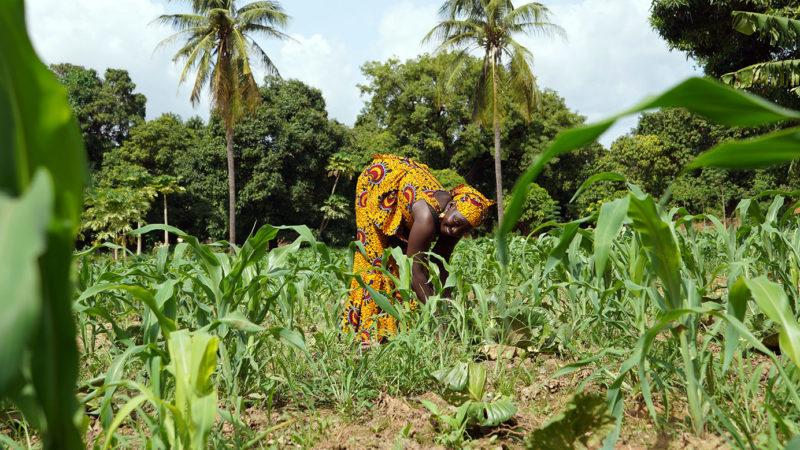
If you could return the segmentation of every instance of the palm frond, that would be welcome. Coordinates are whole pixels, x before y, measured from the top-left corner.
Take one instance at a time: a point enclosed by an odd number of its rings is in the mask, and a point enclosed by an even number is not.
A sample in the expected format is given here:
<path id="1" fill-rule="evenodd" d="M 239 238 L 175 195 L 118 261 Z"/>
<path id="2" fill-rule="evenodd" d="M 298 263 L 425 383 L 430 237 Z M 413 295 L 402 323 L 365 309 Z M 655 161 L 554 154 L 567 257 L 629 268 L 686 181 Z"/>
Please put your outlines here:
<path id="1" fill-rule="evenodd" d="M 775 87 L 792 87 L 800 85 L 800 59 L 769 62 L 757 63 L 734 72 L 724 74 L 721 78 L 723 82 L 737 88 L 750 88 L 748 87 L 763 85 Z M 793 90 L 797 93 L 797 89 Z"/>
<path id="2" fill-rule="evenodd" d="M 764 14 L 741 11 L 733 11 L 733 23 L 734 29 L 744 34 L 749 35 L 757 33 L 763 37 L 768 38 L 771 45 L 782 45 L 795 47 L 800 39 L 800 21 L 777 15 Z"/>
<path id="3" fill-rule="evenodd" d="M 204 52 L 197 65 L 197 75 L 190 96 L 190 100 L 193 106 L 199 104 L 203 88 L 206 84 L 212 71 L 210 61 L 212 54 L 209 52 Z"/>
<path id="4" fill-rule="evenodd" d="M 193 45 L 188 45 L 178 52 L 173 59 L 177 62 L 177 59 L 185 54 L 186 61 L 181 72 L 181 76 L 177 83 L 180 84 L 186 79 L 186 75 L 193 69 L 201 67 L 201 66 L 205 60 L 208 65 L 210 56 L 206 57 L 214 51 L 214 35 L 208 32 L 202 40 Z M 193 98 L 192 103 L 197 103 Z M 198 61 L 198 54 L 200 58 Z"/>
<path id="5" fill-rule="evenodd" d="M 202 15 L 190 14 L 173 14 L 169 15 L 162 15 L 153 20 L 151 23 L 156 23 L 166 25 L 179 30 L 184 30 L 208 24 L 208 18 Z"/>
<path id="6" fill-rule="evenodd" d="M 471 60 L 468 50 L 463 50 L 453 54 L 455 56 L 446 69 L 447 76 L 445 84 L 448 88 L 450 88 L 457 85 L 460 80 L 463 79 L 464 75 L 469 69 L 469 63 Z"/>
<path id="7" fill-rule="evenodd" d="M 284 39 L 290 38 L 279 29 L 287 24 L 289 18 L 284 12 L 277 0 L 258 0 L 237 8 L 235 0 L 175 0 L 191 6 L 192 14 L 161 15 L 155 21 L 170 26 L 179 31 L 161 42 L 157 48 L 180 39 L 185 39 L 182 47 L 174 54 L 173 61 L 184 63 L 179 83 L 183 83 L 193 69 L 197 72 L 190 97 L 193 104 L 197 103 L 205 86 L 209 87 L 213 106 L 225 120 L 226 127 L 230 127 L 243 109 L 252 107 L 259 101 L 258 86 L 252 72 L 250 57 L 254 56 L 265 65 L 270 74 L 279 75 L 274 65 L 267 55 L 248 34 L 253 33 Z"/>
<path id="8" fill-rule="evenodd" d="M 196 36 L 202 32 L 207 30 L 207 27 L 196 27 L 177 32 L 161 41 L 157 44 L 154 50 L 156 50 L 162 47 L 172 44 L 176 40 L 181 37 L 188 34 L 187 41 L 191 41 Z"/>
<path id="9" fill-rule="evenodd" d="M 272 27 L 259 24 L 247 24 L 238 28 L 243 34 L 247 35 L 255 33 L 266 35 L 268 37 L 272 37 L 277 38 L 281 40 L 287 40 L 296 41 L 295 39 L 277 29 Z"/>
<path id="10" fill-rule="evenodd" d="M 508 90 L 515 101 L 513 102 L 519 106 L 519 112 L 529 121 L 534 111 L 540 111 L 541 105 L 537 83 L 528 62 L 532 56 L 522 45 L 515 45 L 510 56 L 506 71 L 508 75 Z"/>
<path id="11" fill-rule="evenodd" d="M 490 106 L 493 98 L 492 71 L 492 66 L 491 55 L 486 54 L 483 63 L 483 70 L 480 71 L 479 76 L 472 94 L 470 103 L 472 108 L 472 119 L 484 125 L 490 125 L 493 114 L 493 110 Z"/>
<path id="12" fill-rule="evenodd" d="M 236 12 L 237 22 L 242 26 L 249 24 L 257 24 L 271 26 L 284 27 L 288 24 L 289 17 L 276 2 L 266 1 L 259 1 L 245 5 Z"/>
<path id="13" fill-rule="evenodd" d="M 454 19 L 457 17 L 468 16 L 475 16 L 479 17 L 484 15 L 486 0 L 446 0 L 439 9 L 439 15 L 444 19 Z"/>
<path id="14" fill-rule="evenodd" d="M 532 52 L 513 38 L 509 36 L 504 41 L 501 48 L 503 53 L 512 59 L 519 58 L 518 61 L 523 61 L 526 63 L 527 71 L 530 72 L 534 62 L 534 56 Z"/>
<path id="15" fill-rule="evenodd" d="M 450 40 L 452 36 L 478 32 L 483 33 L 483 29 L 480 25 L 473 22 L 458 20 L 448 20 L 439 23 L 424 36 L 422 42 L 425 43 L 434 41 L 439 41 L 441 42 Z"/>
<path id="16" fill-rule="evenodd" d="M 253 54 L 257 55 L 261 62 L 265 67 L 268 74 L 276 77 L 280 78 L 281 76 L 277 68 L 267 54 L 252 38 L 249 42 L 249 44 Z"/>

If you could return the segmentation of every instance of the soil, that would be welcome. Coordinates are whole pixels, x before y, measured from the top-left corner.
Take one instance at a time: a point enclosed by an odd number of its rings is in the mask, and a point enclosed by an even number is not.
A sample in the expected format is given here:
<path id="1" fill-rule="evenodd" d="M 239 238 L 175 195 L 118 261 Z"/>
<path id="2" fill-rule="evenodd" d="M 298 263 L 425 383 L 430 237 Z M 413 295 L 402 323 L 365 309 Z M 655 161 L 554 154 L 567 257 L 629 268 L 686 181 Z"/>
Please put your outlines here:
<path id="1" fill-rule="evenodd" d="M 281 448 L 289 447 L 333 449 L 395 449 L 445 448 L 436 439 L 440 435 L 438 423 L 420 401 L 431 401 L 441 410 L 455 410 L 435 393 L 429 392 L 418 396 L 399 398 L 383 393 L 374 400 L 370 409 L 353 416 L 331 408 L 305 410 L 289 405 L 274 408 L 268 416 L 265 410 L 253 407 L 245 412 L 245 424 L 251 431 L 265 433 L 254 447 L 265 446 Z M 524 437 L 533 430 L 542 426 L 563 409 L 578 389 L 605 395 L 602 387 L 589 378 L 593 370 L 586 369 L 554 379 L 550 376 L 567 362 L 553 355 L 527 356 L 518 351 L 486 347 L 481 353 L 489 373 L 500 363 L 508 366 L 522 366 L 532 377 L 526 384 L 519 380 L 514 390 L 514 400 L 518 408 L 516 416 L 510 421 L 498 427 L 490 428 L 475 427 L 469 430 L 468 446 L 474 448 L 523 448 Z M 699 438 L 688 432 L 682 432 L 687 414 L 686 405 L 672 403 L 670 410 L 669 431 L 655 427 L 643 399 L 626 399 L 626 408 L 622 432 L 617 444 L 618 449 L 730 449 L 723 437 L 709 433 Z M 85 440 L 90 449 L 94 443 L 102 444 L 104 436 L 98 418 L 92 416 L 86 429 Z M 217 425 L 225 436 L 233 435 L 234 426 L 218 418 Z M 137 431 L 126 425 L 117 430 L 119 435 L 135 436 Z M 663 415 L 664 409 L 656 395 L 656 409 Z M 8 435 L 8 429 L 0 429 L 0 433 Z M 37 442 L 37 437 L 32 435 L 32 442 Z"/>
<path id="2" fill-rule="evenodd" d="M 281 447 L 292 446 L 304 447 L 289 437 L 304 433 L 310 437 L 314 448 L 331 449 L 418 449 L 423 448 L 444 449 L 437 441 L 437 422 L 419 400 L 434 402 L 442 410 L 455 410 L 435 393 L 429 392 L 421 396 L 396 398 L 383 393 L 372 403 L 372 410 L 354 418 L 349 418 L 331 409 L 316 410 L 311 415 L 303 411 L 276 411 L 272 413 L 272 421 L 268 421 L 264 413 L 256 409 L 247 410 L 249 426 L 253 429 L 266 429 L 282 421 L 291 423 L 264 438 L 262 444 Z M 470 438 L 468 445 L 473 448 L 523 448 L 524 437 L 560 412 L 573 396 L 578 385 L 593 372 L 588 369 L 556 379 L 549 378 L 563 363 L 553 356 L 521 360 L 517 352 L 500 352 L 501 359 L 505 353 L 511 360 L 503 363 L 521 364 L 537 374 L 535 382 L 520 388 L 515 399 L 518 409 L 516 416 L 507 423 L 491 429 L 478 427 L 469 430 Z M 620 449 L 726 449 L 730 447 L 722 437 L 708 433 L 700 439 L 689 432 L 674 434 L 656 429 L 643 401 L 627 402 L 622 433 L 616 447 Z M 589 380 L 584 390 L 604 394 L 598 386 Z M 672 404 L 673 414 L 686 414 L 685 406 Z M 493 349 L 487 349 L 488 354 L 495 357 L 498 353 Z M 490 370 L 495 361 L 490 359 L 485 362 Z M 674 423 L 681 421 L 677 415 L 669 419 Z"/>

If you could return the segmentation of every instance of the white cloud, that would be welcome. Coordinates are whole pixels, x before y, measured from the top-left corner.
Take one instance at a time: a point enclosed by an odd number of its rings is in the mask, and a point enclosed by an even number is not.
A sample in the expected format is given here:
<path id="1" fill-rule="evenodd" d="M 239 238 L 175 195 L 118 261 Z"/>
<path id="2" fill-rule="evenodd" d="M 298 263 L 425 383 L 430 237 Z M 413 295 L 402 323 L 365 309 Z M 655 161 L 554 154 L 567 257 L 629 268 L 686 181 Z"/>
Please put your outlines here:
<path id="1" fill-rule="evenodd" d="M 330 117 L 335 118 L 344 123 L 352 125 L 360 108 L 359 91 L 357 87 L 359 73 L 352 61 L 352 56 L 343 43 L 315 34 L 309 37 L 293 34 L 294 41 L 285 41 L 275 62 L 283 78 L 299 80 L 322 91 Z"/>
<path id="2" fill-rule="evenodd" d="M 523 43 L 534 52 L 534 71 L 542 87 L 552 88 L 565 98 L 568 106 L 594 121 L 618 112 L 647 96 L 660 91 L 693 73 L 691 65 L 680 52 L 669 53 L 666 45 L 648 25 L 649 2 L 641 0 L 572 0 L 550 3 L 554 21 L 566 29 L 569 40 L 565 42 L 540 38 L 523 39 Z M 156 44 L 173 32 L 170 28 L 150 23 L 159 15 L 167 12 L 164 0 L 26 0 L 27 20 L 33 44 L 46 64 L 68 62 L 94 68 L 101 74 L 108 67 L 128 70 L 139 91 L 147 96 L 148 120 L 169 111 L 187 118 L 193 115 L 208 118 L 208 96 L 203 94 L 201 104 L 193 110 L 188 99 L 193 78 L 178 89 L 181 68 L 170 61 L 178 44 L 155 51 Z M 421 45 L 420 41 L 437 22 L 438 0 L 399 0 L 395 2 L 365 2 L 359 6 L 362 15 L 355 17 L 344 8 L 326 8 L 321 19 L 318 8 L 309 7 L 309 1 L 292 0 L 298 8 L 296 21 L 308 30 L 294 36 L 297 42 L 264 41 L 264 49 L 272 56 L 283 77 L 299 79 L 322 90 L 331 116 L 351 125 L 364 102 L 356 85 L 364 81 L 358 67 L 368 60 L 384 60 L 393 56 L 404 60 L 434 48 L 433 44 Z M 602 142 L 606 144 L 635 125 L 634 118 L 607 132 Z M 347 23 L 345 27 L 329 27 L 331 22 Z"/>
<path id="3" fill-rule="evenodd" d="M 429 2 L 425 5 L 416 5 L 407 0 L 393 4 L 383 12 L 378 25 L 378 31 L 379 37 L 373 46 L 377 55 L 383 60 L 393 57 L 399 58 L 402 62 L 406 59 L 413 58 L 422 53 L 432 51 L 436 45 L 429 44 L 421 45 L 422 38 L 436 25 L 438 17 L 437 13 L 438 7 L 435 2 Z"/>
<path id="4" fill-rule="evenodd" d="M 150 23 L 158 16 L 165 13 L 164 7 L 152 0 L 72 0 L 68 2 L 61 0 L 27 0 L 26 5 L 26 19 L 33 44 L 40 56 L 46 64 L 66 62 L 95 69 L 101 77 L 106 68 L 126 69 L 137 86 L 136 91 L 146 94 L 147 100 L 147 118 L 151 119 L 167 111 L 175 112 L 186 118 L 197 114 L 207 119 L 209 108 L 206 96 L 196 109 L 192 108 L 189 99 L 192 79 L 188 79 L 186 84 L 178 88 L 181 69 L 171 62 L 171 55 L 177 48 L 176 44 L 154 51 L 158 43 L 174 32 L 167 27 Z"/>
<path id="5" fill-rule="evenodd" d="M 649 3 L 641 0 L 582 0 L 569 4 L 554 4 L 551 8 L 553 22 L 562 26 L 567 32 L 568 40 L 563 42 L 556 39 L 536 38 L 522 40 L 534 54 L 534 71 L 541 87 L 553 88 L 564 97 L 568 106 L 595 121 L 619 112 L 633 105 L 646 96 L 657 93 L 695 73 L 690 62 L 680 52 L 669 52 L 666 44 L 648 24 Z M 614 127 L 600 139 L 607 146 L 616 136 L 628 132 L 636 123 L 636 118 L 628 118 Z"/>

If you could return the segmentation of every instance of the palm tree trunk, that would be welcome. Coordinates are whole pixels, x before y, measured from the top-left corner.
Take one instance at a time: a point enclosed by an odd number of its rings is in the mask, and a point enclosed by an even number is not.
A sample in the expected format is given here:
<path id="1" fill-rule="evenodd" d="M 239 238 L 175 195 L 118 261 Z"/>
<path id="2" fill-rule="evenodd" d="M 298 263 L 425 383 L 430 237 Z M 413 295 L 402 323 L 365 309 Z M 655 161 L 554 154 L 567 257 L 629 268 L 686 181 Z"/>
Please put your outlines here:
<path id="1" fill-rule="evenodd" d="M 229 185 L 229 241 L 231 245 L 230 251 L 233 255 L 233 245 L 235 245 L 236 239 L 235 212 L 236 197 L 235 188 L 235 175 L 233 149 L 233 136 L 232 123 L 226 124 L 227 154 L 228 175 Z"/>
<path id="2" fill-rule="evenodd" d="M 497 206 L 498 212 L 498 227 L 502 227 L 502 219 L 504 211 L 503 204 L 502 175 L 501 165 L 500 132 L 500 124 L 498 112 L 497 97 L 497 84 L 495 68 L 496 64 L 496 50 L 492 49 L 492 70 L 493 92 L 493 108 L 494 130 L 494 152 L 496 183 Z"/>
<path id="3" fill-rule="evenodd" d="M 162 194 L 163 196 L 163 203 L 164 209 L 163 207 L 164 217 L 164 224 L 168 226 L 167 199 L 167 194 Z M 165 245 L 169 246 L 169 244 L 168 233 L 166 229 L 164 232 L 164 239 Z"/>

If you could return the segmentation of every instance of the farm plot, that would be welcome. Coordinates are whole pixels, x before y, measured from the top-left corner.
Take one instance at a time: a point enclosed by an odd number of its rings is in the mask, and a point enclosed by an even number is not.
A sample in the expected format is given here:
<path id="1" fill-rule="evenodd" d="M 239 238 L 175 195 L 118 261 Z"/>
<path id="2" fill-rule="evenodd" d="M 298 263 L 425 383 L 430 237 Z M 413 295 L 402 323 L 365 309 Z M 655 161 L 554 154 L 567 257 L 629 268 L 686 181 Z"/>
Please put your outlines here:
<path id="1" fill-rule="evenodd" d="M 729 230 L 715 217 L 689 217 L 676 210 L 645 217 L 630 209 L 609 222 L 610 205 L 601 210 L 595 229 L 561 225 L 535 237 L 512 237 L 505 269 L 496 259 L 494 239 L 472 239 L 460 243 L 449 266 L 451 298 L 435 296 L 417 312 L 396 308 L 404 330 L 387 344 L 360 351 L 357 341 L 340 331 L 342 303 L 349 285 L 352 248 L 333 250 L 316 241 L 306 227 L 263 227 L 232 256 L 171 228 L 186 242 L 122 264 L 92 252 L 79 255 L 78 286 L 73 305 L 80 352 L 79 400 L 85 410 L 84 425 L 86 444 L 101 448 L 238 447 L 404 447 L 505 445 L 512 447 L 599 445 L 604 438 L 619 445 L 688 447 L 771 446 L 793 438 L 799 421 L 797 341 L 788 338 L 797 328 L 800 228 L 780 195 L 764 205 L 746 199 L 739 207 L 740 226 Z M 29 420 L 9 404 L 2 405 L 2 441 L 9 446 L 36 446 L 40 439 Z M 279 233 L 297 238 L 290 244 L 267 251 L 267 243 Z M 410 291 L 404 276 L 409 266 L 401 260 L 397 289 Z M 705 219 L 714 225 L 704 232 L 686 224 Z M 626 201 L 655 206 L 651 198 L 631 195 Z M 162 226 L 148 226 L 140 232 L 160 231 Z"/>

